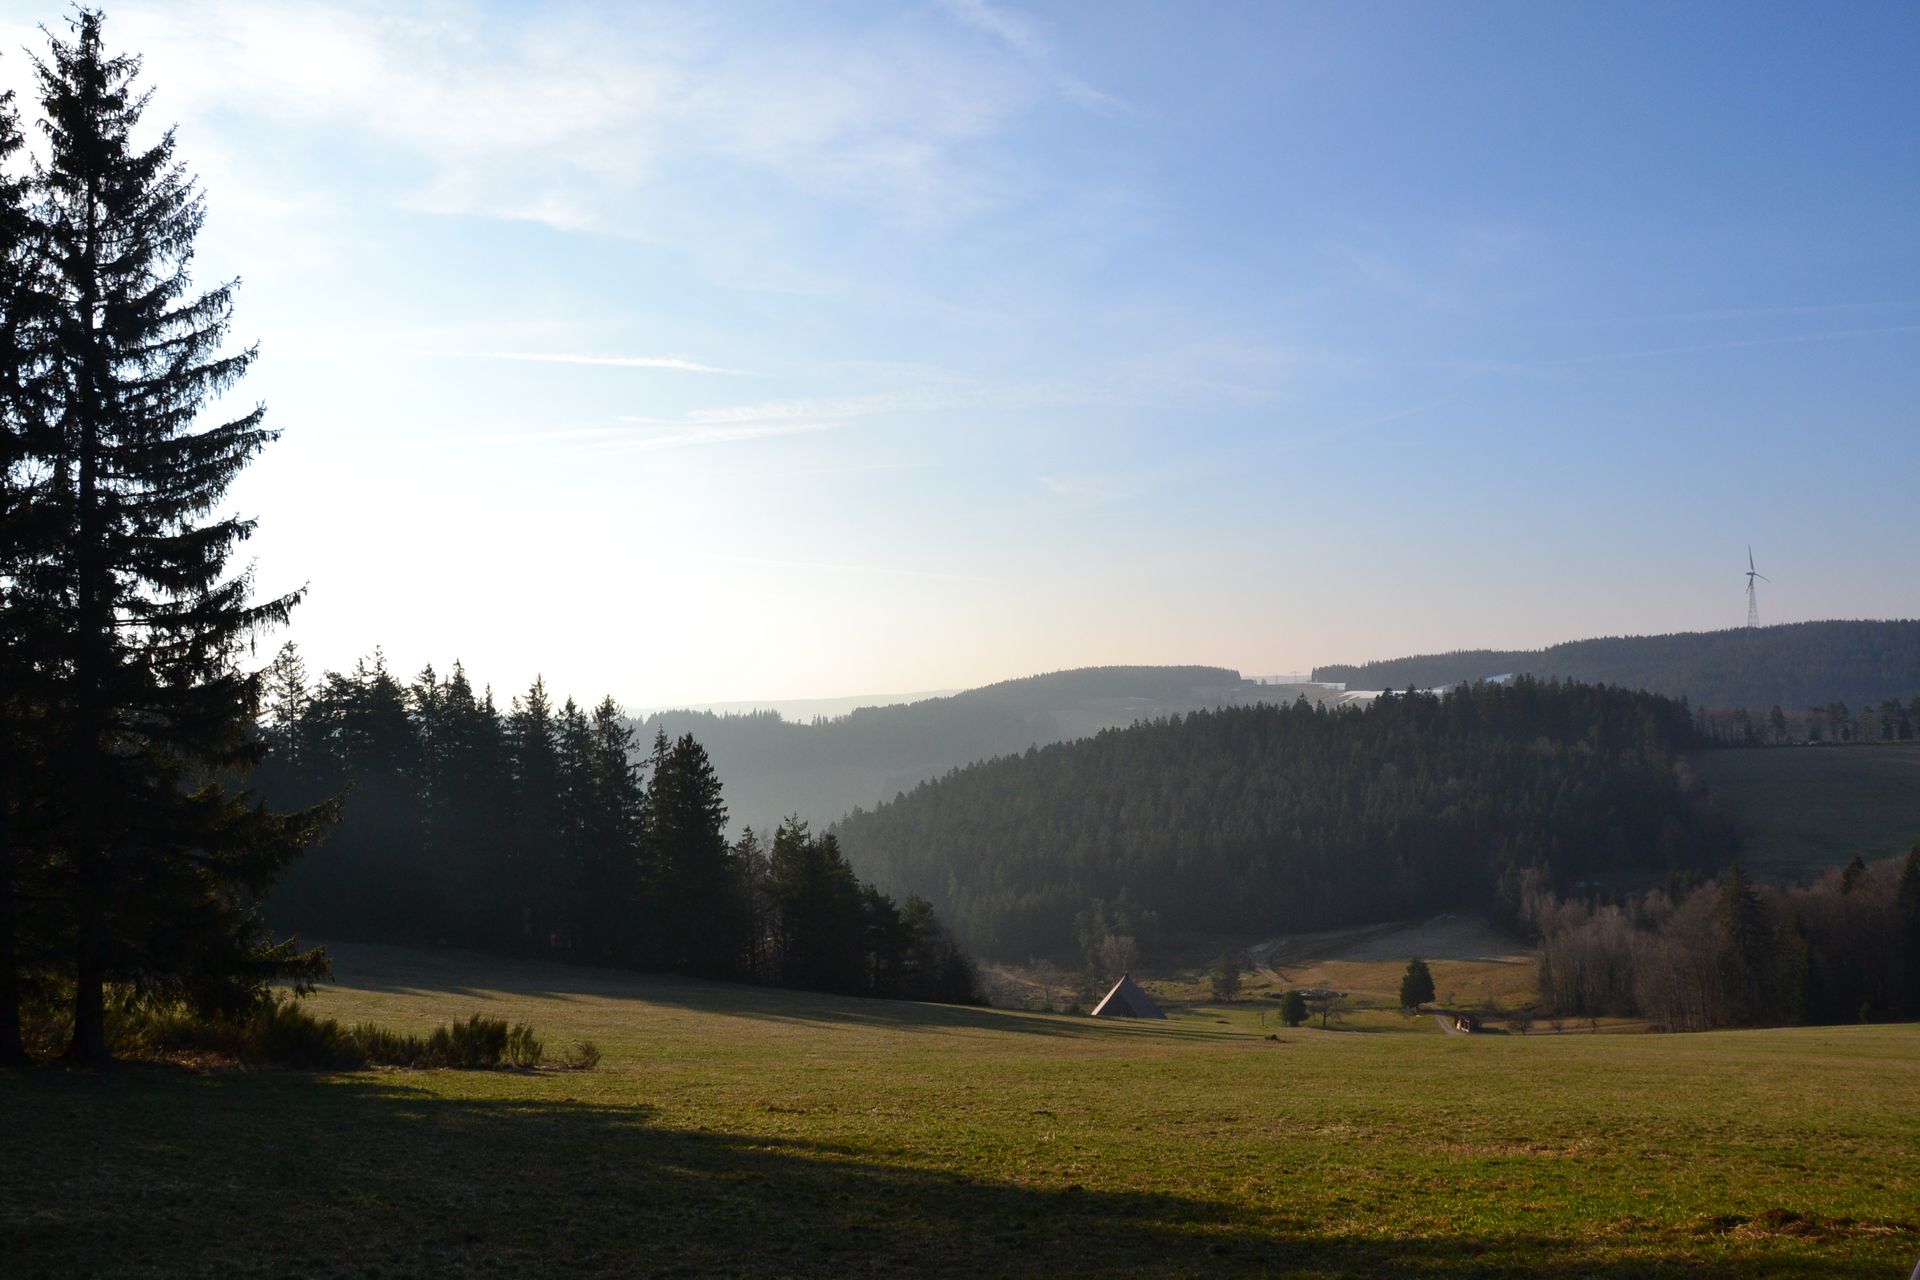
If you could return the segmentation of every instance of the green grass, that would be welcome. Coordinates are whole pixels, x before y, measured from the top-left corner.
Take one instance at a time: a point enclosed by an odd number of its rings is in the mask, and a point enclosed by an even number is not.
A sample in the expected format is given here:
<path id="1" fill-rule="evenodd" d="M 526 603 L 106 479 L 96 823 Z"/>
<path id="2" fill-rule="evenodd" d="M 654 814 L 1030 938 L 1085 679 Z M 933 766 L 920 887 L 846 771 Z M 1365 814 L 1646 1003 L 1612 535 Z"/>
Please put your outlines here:
<path id="1" fill-rule="evenodd" d="M 1732 749 L 1701 752 L 1689 758 L 1696 771 L 1721 797 L 1725 808 L 1744 824 L 1746 861 L 1756 870 L 1773 876 L 1804 876 L 1843 864 L 1857 854 L 1866 860 L 1906 853 L 1920 837 L 1920 744 L 1805 748 Z"/>
<path id="2" fill-rule="evenodd" d="M 1905 1276 L 1920 1248 L 1920 1027 L 1859 1027 L 1683 1036 L 1443 1036 L 1430 1020 L 1373 1012 L 1348 1031 L 1263 1031 L 1254 1004 L 1177 1010 L 1169 1024 L 1149 1024 L 840 999 L 379 948 L 346 948 L 318 1012 L 418 1031 L 475 1012 L 533 1024 L 554 1052 L 589 1038 L 606 1054 L 599 1070 L 297 1072 L 125 1067 L 94 1075 L 47 1068 L 0 1076 L 0 1270 L 15 1275 L 830 1275 Z"/>

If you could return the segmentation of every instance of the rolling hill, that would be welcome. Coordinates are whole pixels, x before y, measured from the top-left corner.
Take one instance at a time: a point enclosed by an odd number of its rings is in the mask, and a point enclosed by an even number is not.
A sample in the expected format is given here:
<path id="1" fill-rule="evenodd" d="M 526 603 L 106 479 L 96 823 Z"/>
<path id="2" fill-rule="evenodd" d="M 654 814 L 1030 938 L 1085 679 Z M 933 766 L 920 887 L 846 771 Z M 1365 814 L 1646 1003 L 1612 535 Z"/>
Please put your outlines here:
<path id="1" fill-rule="evenodd" d="M 1382 700 L 1335 714 L 1304 706 L 1231 707 L 1143 724 L 980 763 L 942 776 L 870 811 L 851 812 L 836 828 L 847 857 L 863 877 L 890 893 L 925 895 L 966 944 L 991 957 L 1057 954 L 1073 944 L 1077 917 L 1090 903 L 1127 897 L 1171 934 L 1230 933 L 1251 936 L 1385 921 L 1444 909 L 1511 909 L 1520 870 L 1542 868 L 1564 890 L 1579 879 L 1627 870 L 1711 869 L 1732 855 L 1732 830 L 1678 763 L 1678 751 L 1691 742 L 1691 720 L 1679 702 L 1636 691 L 1522 681 Z"/>
<path id="2" fill-rule="evenodd" d="M 1839 699 L 1854 705 L 1891 698 L 1905 700 L 1920 692 L 1920 620 L 1852 621 L 1834 620 L 1710 632 L 1596 638 L 1519 651 L 1473 650 L 1315 668 L 1314 680 L 1346 683 L 1353 688 L 1440 688 L 1514 673 L 1612 685 L 1690 699 L 1694 706 L 1798 709 Z"/>
<path id="3" fill-rule="evenodd" d="M 1006 681 L 956 694 L 897 705 L 860 708 L 846 715 L 797 723 L 772 712 L 725 714 L 701 711 L 660 711 L 634 723 L 643 747 L 660 731 L 672 737 L 691 732 L 706 748 L 724 785 L 732 822 L 766 832 L 791 813 L 822 826 L 857 807 L 870 807 L 960 766 L 1167 715 L 1298 697 L 1300 687 L 1256 684 L 1230 669 L 1204 666 L 1125 666 L 1076 669 Z"/>
<path id="4" fill-rule="evenodd" d="M 1762 875 L 1791 880 L 1809 879 L 1858 855 L 1866 862 L 1903 853 L 1920 840 L 1920 745 L 1908 743 L 1816 748 L 1793 747 L 1704 751 L 1692 757 L 1692 764 L 1739 826 L 1743 859 Z"/>

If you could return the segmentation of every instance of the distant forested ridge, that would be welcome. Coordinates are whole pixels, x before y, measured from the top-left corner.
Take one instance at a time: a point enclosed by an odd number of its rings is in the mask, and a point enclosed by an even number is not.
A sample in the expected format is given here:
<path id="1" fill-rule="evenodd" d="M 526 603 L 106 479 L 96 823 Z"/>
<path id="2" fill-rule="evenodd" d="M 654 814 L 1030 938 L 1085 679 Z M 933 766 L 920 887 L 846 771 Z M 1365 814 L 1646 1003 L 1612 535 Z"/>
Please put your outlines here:
<path id="1" fill-rule="evenodd" d="M 630 724 L 610 699 L 588 710 L 569 700 L 556 704 L 539 680 L 503 711 L 455 665 L 445 677 L 428 668 L 404 683 L 378 657 L 312 681 L 291 645 L 267 672 L 269 710 L 260 730 L 266 752 L 254 784 L 272 802 L 309 804 L 344 795 L 340 821 L 327 840 L 296 863 L 265 905 L 273 925 L 327 938 L 448 943 L 484 950 L 862 994 L 957 1001 L 974 999 L 972 968 L 923 899 L 893 900 L 857 880 L 831 834 L 814 834 L 797 818 L 731 839 L 721 777 L 694 736 L 657 734 L 645 754 L 636 751 Z"/>
<path id="2" fill-rule="evenodd" d="M 1354 688 L 1441 688 L 1513 673 L 1626 687 L 1689 699 L 1695 706 L 1794 709 L 1840 701 L 1856 704 L 1908 697 L 1920 684 L 1920 620 L 1862 621 L 1834 620 L 1709 632 L 1588 639 L 1527 651 L 1470 650 L 1314 669 L 1314 679 L 1345 683 Z"/>
<path id="3" fill-rule="evenodd" d="M 642 741 L 662 732 L 672 739 L 691 732 L 702 744 L 727 782 L 734 819 L 765 830 L 794 811 L 836 817 L 858 806 L 871 806 L 959 766 L 1164 715 L 1273 698 L 1273 687 L 1255 684 L 1229 669 L 1201 666 L 1158 667 L 1118 666 L 1064 671 L 998 683 L 955 695 L 890 706 L 863 708 L 843 716 L 800 724 L 770 712 L 728 714 L 694 711 L 660 711 L 634 724 Z"/>
<path id="4" fill-rule="evenodd" d="M 1732 828 L 1691 776 L 1677 751 L 1692 742 L 1692 719 L 1679 701 L 1636 691 L 1523 680 L 1380 699 L 1363 709 L 1329 711 L 1305 703 L 1236 707 L 1172 717 L 962 768 L 874 810 L 853 812 L 835 828 L 855 869 L 887 890 L 925 895 L 968 945 L 1001 957 L 1059 951 L 1074 938 L 1075 918 L 1093 902 L 1126 896 L 1170 931 L 1250 935 L 1390 919 L 1457 908 L 1517 911 L 1519 872 L 1533 867 L 1558 886 L 1624 868 L 1674 869 L 1722 866 L 1733 852 Z"/>

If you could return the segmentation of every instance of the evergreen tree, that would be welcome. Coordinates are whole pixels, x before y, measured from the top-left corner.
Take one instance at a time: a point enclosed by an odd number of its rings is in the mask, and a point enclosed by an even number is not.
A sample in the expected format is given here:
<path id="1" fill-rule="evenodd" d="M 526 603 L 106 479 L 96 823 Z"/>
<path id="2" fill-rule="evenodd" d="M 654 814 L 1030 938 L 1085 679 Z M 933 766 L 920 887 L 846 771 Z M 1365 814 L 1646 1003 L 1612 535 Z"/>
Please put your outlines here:
<path id="1" fill-rule="evenodd" d="M 1862 859 L 1856 854 L 1843 869 L 1840 887 L 1843 895 L 1852 893 L 1866 872 L 1866 866 Z"/>
<path id="2" fill-rule="evenodd" d="M 446 683 L 444 705 L 447 739 L 445 755 L 447 809 L 442 822 L 443 864 L 455 869 L 449 897 L 455 935 L 475 944 L 499 946 L 502 939 L 517 936 L 518 914 L 510 895 L 514 881 L 510 830 L 510 771 L 505 728 L 489 687 L 477 698 L 461 664 L 456 660 Z"/>
<path id="3" fill-rule="evenodd" d="M 730 849 L 730 880 L 737 896 L 737 917 L 741 923 L 742 942 L 746 945 L 741 970 L 750 981 L 769 982 L 776 977 L 777 958 L 773 951 L 773 909 L 770 894 L 770 866 L 765 843 L 749 825 Z"/>
<path id="4" fill-rule="evenodd" d="M 0 689 L 0 1064 L 24 1058 L 20 1027 L 20 1009 L 30 946 L 23 892 L 35 852 L 26 833 L 26 792 L 19 786 L 30 761 L 28 728 L 30 718 L 28 625 L 34 616 L 22 596 L 33 563 L 30 492 L 34 485 L 32 436 L 45 428 L 33 392 L 37 382 L 34 357 L 37 303 L 44 295 L 36 276 L 41 258 L 30 235 L 27 183 L 12 170 L 23 143 L 12 91 L 0 94 L 0 668 L 9 676 Z"/>
<path id="5" fill-rule="evenodd" d="M 924 898 L 909 895 L 900 912 L 901 927 L 908 940 L 902 971 L 900 994 L 909 999 L 969 1004 L 979 1003 L 978 976 L 972 961 L 955 943 L 936 915 L 932 905 Z"/>
<path id="6" fill-rule="evenodd" d="M 891 898 L 868 884 L 859 888 L 863 929 L 863 968 L 857 988 L 861 993 L 892 998 L 902 996 L 907 954 L 912 941 L 899 910 Z"/>
<path id="7" fill-rule="evenodd" d="M 584 896 L 580 924 L 581 940 L 586 958 L 602 963 L 631 958 L 639 947 L 637 935 L 642 923 L 638 881 L 645 820 L 645 795 L 639 772 L 632 760 L 632 734 L 617 704 L 609 696 L 594 708 L 587 747 L 591 786 L 585 810 L 581 874 Z"/>
<path id="8" fill-rule="evenodd" d="M 553 891 L 556 883 L 561 822 L 560 803 L 560 760 L 555 719 L 543 679 L 537 677 L 524 696 L 515 699 L 508 717 L 507 732 L 512 773 L 511 874 L 519 905 L 517 930 L 522 946 L 544 951 L 552 943 L 554 927 Z"/>
<path id="9" fill-rule="evenodd" d="M 1308 1018 L 1308 1011 L 1304 998 L 1298 990 L 1290 989 L 1284 993 L 1281 1003 L 1281 1016 L 1285 1025 L 1290 1028 L 1300 1026 Z"/>
<path id="10" fill-rule="evenodd" d="M 45 373 L 57 439 L 27 442 L 46 481 L 33 499 L 48 530 L 29 609 L 60 620 L 54 646 L 23 661 L 44 680 L 36 696 L 35 773 L 62 828 L 58 887 L 75 995 L 72 1058 L 92 1062 L 107 1056 L 104 989 L 110 979 L 212 1005 L 255 999 L 272 978 L 309 979 L 323 967 L 322 955 L 267 943 L 254 909 L 257 899 L 327 820 L 326 810 L 278 816 L 253 806 L 232 784 L 259 756 L 251 725 L 259 682 L 237 664 L 251 638 L 286 618 L 298 595 L 253 602 L 245 574 L 228 575 L 228 559 L 254 523 L 216 511 L 237 474 L 272 438 L 260 407 L 221 424 L 201 425 L 202 410 L 246 372 L 254 351 L 224 352 L 233 286 L 194 295 L 187 267 L 203 216 L 201 196 L 175 156 L 172 131 L 143 151 L 131 141 L 147 100 L 135 87 L 139 61 L 105 53 L 99 13 L 83 10 L 35 69 L 49 137 L 48 161 L 37 173 L 33 237 L 47 255 Z"/>
<path id="11" fill-rule="evenodd" d="M 1738 865 L 1733 865 L 1721 882 L 1717 910 L 1720 933 L 1718 959 L 1723 1021 L 1735 1025 L 1749 1025 L 1771 1019 L 1775 1011 L 1770 970 L 1774 956 L 1774 940 L 1764 907 Z"/>
<path id="12" fill-rule="evenodd" d="M 815 838 L 804 821 L 792 817 L 778 827 L 769 857 L 769 889 L 776 916 L 781 981 L 788 985 L 815 990 L 850 991 L 858 989 L 861 974 L 863 907 L 859 883 L 839 850 L 837 839 L 831 833 Z"/>
<path id="13" fill-rule="evenodd" d="M 1895 939 L 1897 971 L 1894 982 L 1897 1017 L 1920 1017 L 1920 843 L 1916 843 L 1904 860 L 1895 899 Z"/>
<path id="14" fill-rule="evenodd" d="M 1415 1009 L 1436 999 L 1435 985 L 1429 966 L 1421 957 L 1411 958 L 1400 985 L 1400 996 L 1401 1006 L 1406 1009 Z"/>
<path id="15" fill-rule="evenodd" d="M 1222 952 L 1209 973 L 1210 992 L 1214 1001 L 1229 1002 L 1234 1000 L 1241 989 L 1242 973 L 1239 963 L 1231 952 Z"/>
<path id="16" fill-rule="evenodd" d="M 736 898 L 729 874 L 729 846 L 726 836 L 727 813 L 719 780 L 704 749 L 689 733 L 669 745 L 663 733 L 656 737 L 646 799 L 647 832 L 646 845 L 650 874 L 646 887 L 654 909 L 659 964 L 679 971 L 711 976 L 726 976 L 742 954 Z"/>

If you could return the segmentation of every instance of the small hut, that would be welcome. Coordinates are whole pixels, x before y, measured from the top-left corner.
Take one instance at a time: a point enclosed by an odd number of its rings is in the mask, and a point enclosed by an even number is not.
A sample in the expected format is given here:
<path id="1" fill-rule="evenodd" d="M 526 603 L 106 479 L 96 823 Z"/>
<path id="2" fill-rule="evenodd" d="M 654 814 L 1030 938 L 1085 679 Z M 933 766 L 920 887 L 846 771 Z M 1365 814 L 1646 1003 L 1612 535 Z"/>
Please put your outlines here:
<path id="1" fill-rule="evenodd" d="M 1132 981 L 1129 974 L 1124 974 L 1094 1009 L 1091 1017 L 1118 1017 L 1165 1020 L 1165 1015 L 1140 987 Z"/>

